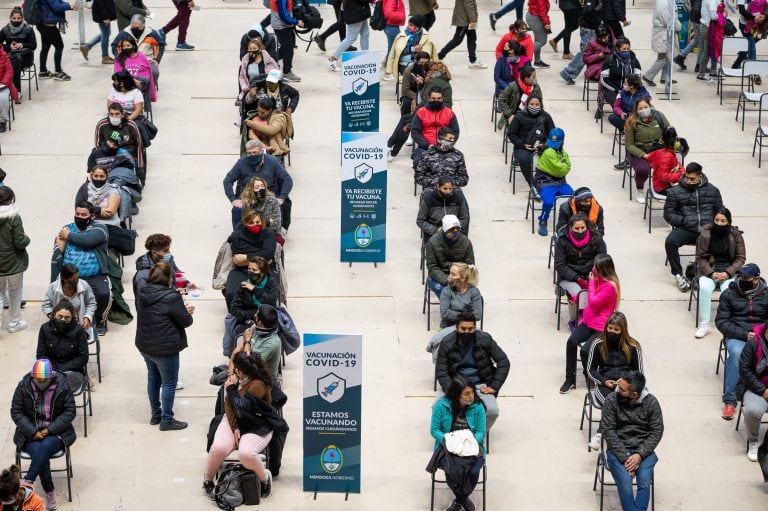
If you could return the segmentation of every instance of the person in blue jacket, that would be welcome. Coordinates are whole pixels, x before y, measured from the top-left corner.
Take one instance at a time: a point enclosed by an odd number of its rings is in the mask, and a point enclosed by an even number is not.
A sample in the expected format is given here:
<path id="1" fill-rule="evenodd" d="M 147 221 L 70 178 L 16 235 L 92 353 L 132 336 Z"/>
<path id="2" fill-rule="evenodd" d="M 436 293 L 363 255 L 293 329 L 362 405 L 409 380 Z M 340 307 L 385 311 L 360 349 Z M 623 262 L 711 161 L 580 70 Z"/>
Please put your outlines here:
<path id="1" fill-rule="evenodd" d="M 77 10 L 81 7 L 76 3 L 70 3 L 60 0 L 38 0 L 41 17 L 41 22 L 36 26 L 41 38 L 40 63 L 38 74 L 39 78 L 53 78 L 57 80 L 68 81 L 72 78 L 62 70 L 62 60 L 64 44 L 61 36 L 60 29 L 66 22 L 65 12 L 69 10 Z M 54 46 L 54 57 L 55 73 L 51 73 L 47 67 L 47 58 L 51 46 Z"/>

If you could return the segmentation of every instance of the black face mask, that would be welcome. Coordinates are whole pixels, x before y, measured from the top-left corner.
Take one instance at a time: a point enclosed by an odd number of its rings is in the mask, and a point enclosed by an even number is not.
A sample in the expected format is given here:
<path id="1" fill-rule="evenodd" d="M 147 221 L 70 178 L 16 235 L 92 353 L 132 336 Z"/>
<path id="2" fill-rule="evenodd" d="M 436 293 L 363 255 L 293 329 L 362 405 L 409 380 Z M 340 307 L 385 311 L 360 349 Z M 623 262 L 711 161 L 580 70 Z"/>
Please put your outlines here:
<path id="1" fill-rule="evenodd" d="M 743 293 L 753 290 L 755 286 L 752 281 L 739 279 L 738 281 L 738 285 L 740 289 Z"/>
<path id="2" fill-rule="evenodd" d="M 261 189 L 257 191 L 256 191 L 255 195 L 256 199 L 260 202 L 264 201 L 266 197 L 266 191 L 265 189 Z"/>
<path id="3" fill-rule="evenodd" d="M 249 279 L 255 282 L 259 282 L 261 279 L 261 274 L 256 272 L 248 271 L 247 274 Z"/>
<path id="4" fill-rule="evenodd" d="M 457 339 L 461 344 L 474 343 L 474 342 L 476 338 L 476 332 L 469 333 L 465 333 L 457 332 Z"/>
<path id="5" fill-rule="evenodd" d="M 131 28 L 130 30 L 134 37 L 138 40 L 139 36 L 142 34 L 143 30 L 139 28 Z"/>
<path id="6" fill-rule="evenodd" d="M 426 108 L 432 111 L 436 111 L 442 109 L 443 107 L 443 101 L 428 101 L 426 105 Z"/>
<path id="7" fill-rule="evenodd" d="M 91 182 L 96 188 L 100 188 L 104 186 L 107 182 L 107 180 L 102 180 L 92 179 Z"/>
<path id="8" fill-rule="evenodd" d="M 22 22 L 23 21 L 19 21 L 17 22 L 11 21 L 10 24 L 15 28 L 17 28 L 21 26 Z"/>
<path id="9" fill-rule="evenodd" d="M 575 239 L 579 240 L 579 241 L 584 239 L 587 234 L 587 232 L 586 230 L 578 233 L 573 231 L 571 231 L 571 233 Z"/>
<path id="10" fill-rule="evenodd" d="M 586 205 L 579 203 L 577 203 L 577 210 L 581 212 L 587 213 L 591 210 L 592 206 L 592 204 L 591 203 Z"/>
<path id="11" fill-rule="evenodd" d="M 442 191 L 438 190 L 438 193 L 440 197 L 446 199 L 451 197 L 453 192 L 443 193 Z"/>
<path id="12" fill-rule="evenodd" d="M 617 393 L 617 401 L 621 404 L 627 405 L 631 403 L 632 401 L 633 400 L 629 397 L 622 396 L 622 395 Z"/>
<path id="13" fill-rule="evenodd" d="M 721 236 L 725 234 L 729 231 L 730 227 L 729 225 L 725 225 L 713 224 L 712 227 L 712 234 Z"/>
<path id="14" fill-rule="evenodd" d="M 53 329 L 58 332 L 62 332 L 66 331 L 69 327 L 71 323 L 71 319 L 70 321 L 68 321 L 57 319 L 53 319 L 52 322 Z"/>
<path id="15" fill-rule="evenodd" d="M 607 341 L 612 344 L 618 344 L 620 338 L 620 334 L 613 332 L 606 332 L 605 336 Z"/>
<path id="16" fill-rule="evenodd" d="M 115 146 L 114 148 L 106 144 L 102 144 L 102 151 L 107 155 L 113 156 L 117 153 L 117 149 Z"/>
<path id="17" fill-rule="evenodd" d="M 126 47 L 121 50 L 121 54 L 123 55 L 130 56 L 134 54 L 136 50 L 136 48 L 132 47 Z"/>
<path id="18" fill-rule="evenodd" d="M 90 224 L 91 220 L 90 218 L 87 219 L 76 217 L 75 216 L 74 221 L 75 225 L 77 226 L 78 230 L 82 231 L 86 229 Z"/>

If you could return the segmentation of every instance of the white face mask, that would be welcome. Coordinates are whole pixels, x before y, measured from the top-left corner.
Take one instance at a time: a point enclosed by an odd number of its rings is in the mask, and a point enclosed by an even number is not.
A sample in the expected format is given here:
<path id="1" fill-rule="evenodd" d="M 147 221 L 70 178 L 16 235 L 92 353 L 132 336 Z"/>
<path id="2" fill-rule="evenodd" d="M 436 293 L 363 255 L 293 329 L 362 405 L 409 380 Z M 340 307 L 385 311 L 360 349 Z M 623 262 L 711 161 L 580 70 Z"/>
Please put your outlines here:
<path id="1" fill-rule="evenodd" d="M 121 124 L 122 120 L 121 116 L 120 118 L 111 117 L 110 115 L 109 120 L 111 125 L 114 126 L 118 126 Z"/>

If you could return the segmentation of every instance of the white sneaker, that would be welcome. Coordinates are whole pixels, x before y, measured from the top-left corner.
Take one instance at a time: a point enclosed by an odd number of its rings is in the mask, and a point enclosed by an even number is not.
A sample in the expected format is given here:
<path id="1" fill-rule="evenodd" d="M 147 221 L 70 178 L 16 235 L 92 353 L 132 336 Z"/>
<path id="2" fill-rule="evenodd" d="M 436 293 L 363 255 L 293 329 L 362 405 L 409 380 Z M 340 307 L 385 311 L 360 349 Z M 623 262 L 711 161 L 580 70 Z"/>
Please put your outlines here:
<path id="1" fill-rule="evenodd" d="M 396 157 L 392 155 L 392 148 L 388 148 L 387 151 L 387 161 L 390 162 L 394 160 L 395 158 Z"/>
<path id="2" fill-rule="evenodd" d="M 410 134 L 408 138 L 408 139 L 405 144 L 407 146 L 413 146 L 413 140 Z"/>
<path id="3" fill-rule="evenodd" d="M 340 71 L 341 67 L 337 59 L 331 58 L 329 59 L 328 60 L 328 66 L 330 70 L 335 72 Z"/>
<path id="4" fill-rule="evenodd" d="M 470 63 L 468 67 L 471 69 L 486 69 L 488 65 L 483 64 L 479 59 L 474 62 L 475 63 Z"/>
<path id="5" fill-rule="evenodd" d="M 181 380 L 177 381 L 176 390 L 181 390 L 185 388 L 184 384 Z"/>
<path id="6" fill-rule="evenodd" d="M 636 189 L 635 200 L 637 203 L 641 204 L 645 204 L 645 190 L 643 189 Z"/>
<path id="7" fill-rule="evenodd" d="M 381 78 L 385 81 L 394 81 L 394 76 L 390 73 L 384 73 Z"/>
<path id="8" fill-rule="evenodd" d="M 26 329 L 28 327 L 28 323 L 27 322 L 23 320 L 19 320 L 18 322 L 14 323 L 9 323 L 8 329 L 9 333 L 15 333 L 22 330 Z"/>
<path id="9" fill-rule="evenodd" d="M 710 322 L 706 322 L 702 321 L 703 322 L 700 322 L 699 326 L 695 333 L 695 338 L 700 339 L 711 333 L 711 329 L 709 323 Z"/>
<path id="10" fill-rule="evenodd" d="M 597 434 L 593 435 L 588 444 L 589 449 L 597 451 L 599 451 L 601 446 L 602 441 L 602 437 L 601 433 L 595 433 Z"/>
<path id="11" fill-rule="evenodd" d="M 757 462 L 758 458 L 758 450 L 759 446 L 757 441 L 749 441 L 748 446 L 747 457 L 749 461 L 753 462 Z"/>
<path id="12" fill-rule="evenodd" d="M 678 287 L 681 292 L 685 292 L 689 290 L 690 289 L 690 285 L 686 278 L 679 274 L 675 275 L 674 274 L 674 278 Z"/>

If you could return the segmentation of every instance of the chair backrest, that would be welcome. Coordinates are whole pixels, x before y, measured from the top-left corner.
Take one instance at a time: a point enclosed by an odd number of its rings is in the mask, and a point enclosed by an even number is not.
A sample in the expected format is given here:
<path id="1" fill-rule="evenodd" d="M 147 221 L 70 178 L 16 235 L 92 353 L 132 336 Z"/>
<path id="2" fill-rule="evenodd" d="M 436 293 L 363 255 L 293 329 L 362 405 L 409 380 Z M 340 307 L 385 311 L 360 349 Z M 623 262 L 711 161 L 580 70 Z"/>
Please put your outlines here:
<path id="1" fill-rule="evenodd" d="M 652 166 L 650 172 L 650 173 L 648 181 L 649 181 L 649 189 L 654 200 L 664 201 L 666 200 L 666 196 L 660 194 L 655 191 L 653 187 L 653 176 L 654 170 Z"/>
<path id="2" fill-rule="evenodd" d="M 748 51 L 748 42 L 747 38 L 743 37 L 724 37 L 721 54 L 721 60 L 723 55 L 728 54 Z"/>
<path id="3" fill-rule="evenodd" d="M 768 61 L 764 60 L 748 60 L 744 62 L 743 69 L 743 76 L 760 75 L 768 75 Z"/>
<path id="4" fill-rule="evenodd" d="M 553 211 L 551 215 L 552 219 L 552 230 L 554 235 L 557 228 L 557 222 L 560 209 L 563 203 L 570 201 L 573 195 L 562 195 L 560 196 L 556 196 L 553 208 Z"/>
<path id="5" fill-rule="evenodd" d="M 768 92 L 761 94 L 759 102 L 758 121 L 758 127 L 762 125 L 761 121 L 763 109 L 768 112 Z"/>

